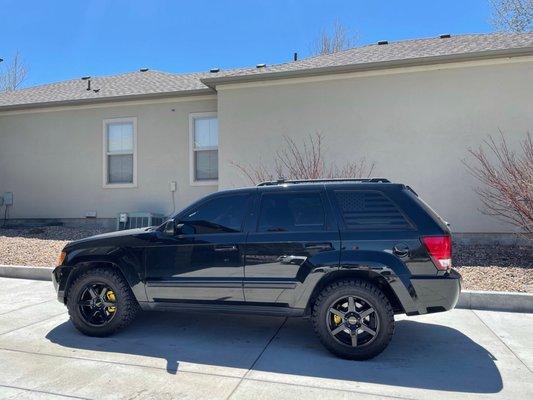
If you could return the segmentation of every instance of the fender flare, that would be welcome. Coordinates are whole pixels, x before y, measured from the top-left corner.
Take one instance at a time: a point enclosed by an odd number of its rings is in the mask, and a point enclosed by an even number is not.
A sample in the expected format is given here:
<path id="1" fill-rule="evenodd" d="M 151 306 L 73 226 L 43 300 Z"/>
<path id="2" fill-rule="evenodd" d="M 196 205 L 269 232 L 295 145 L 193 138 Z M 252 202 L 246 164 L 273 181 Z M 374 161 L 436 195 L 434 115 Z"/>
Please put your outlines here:
<path id="1" fill-rule="evenodd" d="M 70 268 L 70 271 L 66 277 L 66 279 L 62 285 L 64 291 L 63 295 L 65 304 L 69 286 L 78 274 L 99 264 L 117 268 L 128 283 L 138 301 L 146 301 L 146 293 L 144 283 L 135 269 L 135 261 L 131 259 L 134 255 L 121 248 L 114 248 L 109 252 L 110 248 L 99 248 L 100 252 L 96 252 L 92 248 L 90 252 L 85 249 L 75 250 L 68 254 L 63 268 Z"/>
<path id="2" fill-rule="evenodd" d="M 339 266 L 336 270 L 330 270 L 321 277 L 316 284 L 313 291 L 306 300 L 306 308 L 320 289 L 326 285 L 324 282 L 328 282 L 352 275 L 366 276 L 380 277 L 386 282 L 398 300 L 406 314 L 418 314 L 419 310 L 415 300 L 416 295 L 412 286 L 410 278 L 411 274 L 403 262 L 393 255 L 386 253 L 374 251 L 342 251 Z M 316 288 L 320 288 L 317 292 Z"/>

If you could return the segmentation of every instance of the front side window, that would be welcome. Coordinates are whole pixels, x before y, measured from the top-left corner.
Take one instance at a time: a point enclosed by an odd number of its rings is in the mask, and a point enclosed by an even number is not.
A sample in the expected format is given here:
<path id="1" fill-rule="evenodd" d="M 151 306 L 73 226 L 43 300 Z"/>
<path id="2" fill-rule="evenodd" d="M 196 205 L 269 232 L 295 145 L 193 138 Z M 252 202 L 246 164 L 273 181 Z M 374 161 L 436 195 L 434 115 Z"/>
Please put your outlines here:
<path id="1" fill-rule="evenodd" d="M 230 233 L 241 232 L 244 218 L 248 206 L 249 194 L 238 194 L 236 195 L 228 195 L 215 198 L 204 203 L 197 208 L 187 213 L 186 215 L 179 218 L 179 222 L 186 223 L 192 228 L 196 234 Z"/>
<path id="2" fill-rule="evenodd" d="M 192 182 L 206 182 L 218 180 L 218 120 L 215 114 L 209 113 L 204 114 L 191 115 L 191 140 L 192 144 L 191 148 L 192 152 L 191 156 L 192 164 Z"/>
<path id="3" fill-rule="evenodd" d="M 324 230 L 325 220 L 325 215 L 320 193 L 312 192 L 314 193 L 275 193 L 263 195 L 261 201 L 261 207 L 258 230 L 261 232 L 287 232 Z"/>
<path id="4" fill-rule="evenodd" d="M 134 118 L 128 119 L 106 120 L 104 124 L 104 144 L 105 158 L 104 162 L 105 166 L 104 170 L 105 174 L 104 180 L 104 184 L 109 186 L 118 185 L 135 185 L 135 130 L 136 124 Z"/>

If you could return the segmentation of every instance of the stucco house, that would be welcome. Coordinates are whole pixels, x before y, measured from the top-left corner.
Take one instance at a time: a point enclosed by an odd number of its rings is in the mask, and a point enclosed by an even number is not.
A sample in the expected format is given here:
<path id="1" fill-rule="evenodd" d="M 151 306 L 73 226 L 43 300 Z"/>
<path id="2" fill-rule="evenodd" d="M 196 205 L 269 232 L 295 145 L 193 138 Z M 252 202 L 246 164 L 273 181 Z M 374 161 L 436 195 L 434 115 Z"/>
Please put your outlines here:
<path id="1" fill-rule="evenodd" d="M 13 192 L 13 204 L 8 206 L 9 219 L 53 218 L 79 223 L 89 217 L 111 224 L 121 211 L 149 211 L 167 215 L 209 192 L 250 183 L 231 163 L 252 163 L 258 159 L 266 160 L 281 145 L 283 134 L 299 140 L 319 131 L 325 139 L 329 156 L 339 162 L 362 157 L 375 162 L 374 175 L 409 184 L 450 223 L 454 232 L 468 234 L 512 232 L 512 228 L 480 213 L 480 202 L 472 188 L 477 184 L 467 172 L 461 160 L 467 157 L 467 147 L 478 147 L 487 135 L 505 131 L 512 146 L 533 126 L 533 34 L 475 34 L 373 44 L 336 53 L 281 64 L 231 70 L 213 70 L 201 73 L 177 74 L 146 70 L 113 76 L 93 77 L 89 80 L 76 79 L 0 94 L 0 193 Z"/>

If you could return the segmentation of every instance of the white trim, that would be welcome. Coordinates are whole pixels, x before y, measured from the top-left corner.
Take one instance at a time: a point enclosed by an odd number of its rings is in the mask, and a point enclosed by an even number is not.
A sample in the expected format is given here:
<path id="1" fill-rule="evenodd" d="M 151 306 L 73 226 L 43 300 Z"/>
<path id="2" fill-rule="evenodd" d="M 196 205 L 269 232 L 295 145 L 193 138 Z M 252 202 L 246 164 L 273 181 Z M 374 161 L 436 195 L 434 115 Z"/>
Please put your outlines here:
<path id="1" fill-rule="evenodd" d="M 109 188 L 117 189 L 126 188 L 137 188 L 137 117 L 124 117 L 122 118 L 112 118 L 103 120 L 102 139 L 103 137 L 103 158 L 102 163 L 103 167 L 102 182 L 102 188 Z M 111 123 L 128 123 L 128 122 L 133 124 L 133 152 L 128 154 L 133 154 L 133 183 L 127 183 L 111 184 L 107 182 L 108 175 L 107 154 L 108 156 L 107 145 L 107 125 Z"/>
<path id="2" fill-rule="evenodd" d="M 197 112 L 193 113 L 189 113 L 189 170 L 190 186 L 218 186 L 218 180 L 195 180 L 194 149 L 194 123 L 195 119 L 200 118 L 210 118 L 214 117 L 218 118 L 217 112 Z M 219 147 L 217 145 L 217 152 Z"/>
<path id="3" fill-rule="evenodd" d="M 333 72 L 319 76 L 301 77 L 289 77 L 278 79 L 236 83 L 229 83 L 221 84 L 216 86 L 217 91 L 270 86 L 274 86 L 337 80 L 364 77 L 378 76 L 442 70 L 486 66 L 515 64 L 520 63 L 533 62 L 533 56 L 517 56 L 486 60 L 466 61 L 416 66 L 402 67 L 345 73 Z"/>
<path id="4" fill-rule="evenodd" d="M 173 97 L 157 99 L 139 100 L 125 100 L 115 101 L 111 100 L 106 102 L 80 105 L 52 106 L 17 110 L 1 111 L 0 109 L 0 116 L 2 116 L 37 113 L 55 112 L 85 109 L 94 109 L 114 107 L 120 107 L 141 105 L 150 104 L 160 104 L 171 103 L 188 102 L 210 100 L 216 100 L 218 95 L 214 94 L 212 95 L 205 95 Z"/>

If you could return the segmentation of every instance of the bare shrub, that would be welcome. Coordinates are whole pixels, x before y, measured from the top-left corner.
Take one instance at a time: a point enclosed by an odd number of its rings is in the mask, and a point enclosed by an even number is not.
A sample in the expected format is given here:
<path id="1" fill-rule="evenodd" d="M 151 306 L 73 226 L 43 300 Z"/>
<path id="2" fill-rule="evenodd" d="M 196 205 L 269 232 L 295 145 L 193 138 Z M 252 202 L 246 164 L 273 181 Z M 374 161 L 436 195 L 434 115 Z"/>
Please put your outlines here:
<path id="1" fill-rule="evenodd" d="M 355 46 L 356 41 L 356 37 L 350 33 L 348 29 L 338 21 L 335 21 L 330 33 L 325 28 L 320 35 L 315 41 L 312 47 L 312 51 L 314 55 L 323 55 L 335 53 Z"/>
<path id="2" fill-rule="evenodd" d="M 266 164 L 260 160 L 257 164 L 241 164 L 234 162 L 230 163 L 243 173 L 253 184 L 283 178 L 289 180 L 298 180 L 344 178 L 366 178 L 372 174 L 375 164 L 369 163 L 364 159 L 350 161 L 340 165 L 334 162 L 328 162 L 324 149 L 323 136 L 318 132 L 299 143 L 289 136 L 283 136 L 283 145 L 274 153 L 272 161 Z"/>
<path id="3" fill-rule="evenodd" d="M 533 0 L 490 0 L 492 12 L 491 23 L 497 30 L 508 31 L 518 33 L 531 32 L 533 31 Z"/>
<path id="4" fill-rule="evenodd" d="M 533 142 L 529 132 L 521 142 L 521 148 L 519 154 L 509 148 L 503 133 L 500 130 L 500 137 L 497 141 L 491 136 L 476 150 L 471 149 L 467 150 L 473 158 L 473 164 L 463 160 L 469 172 L 483 185 L 474 189 L 483 203 L 482 213 L 495 217 L 516 227 L 521 231 L 529 234 L 533 233 Z"/>
<path id="5" fill-rule="evenodd" d="M 28 70 L 18 51 L 17 51 L 14 57 L 9 61 L 6 61 L 5 65 L 2 65 L 0 69 L 0 92 L 5 91 L 13 91 L 18 89 L 25 79 L 27 75 Z"/>

